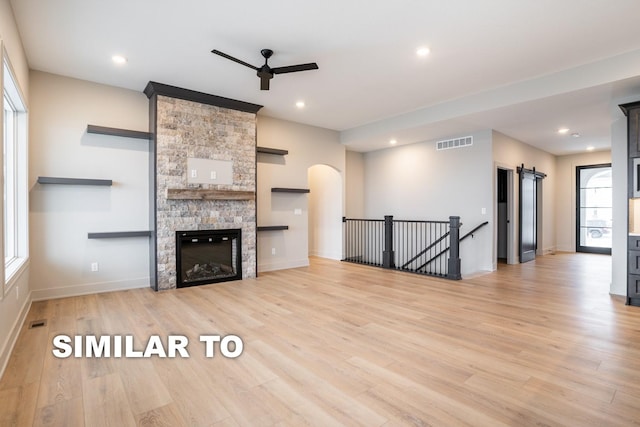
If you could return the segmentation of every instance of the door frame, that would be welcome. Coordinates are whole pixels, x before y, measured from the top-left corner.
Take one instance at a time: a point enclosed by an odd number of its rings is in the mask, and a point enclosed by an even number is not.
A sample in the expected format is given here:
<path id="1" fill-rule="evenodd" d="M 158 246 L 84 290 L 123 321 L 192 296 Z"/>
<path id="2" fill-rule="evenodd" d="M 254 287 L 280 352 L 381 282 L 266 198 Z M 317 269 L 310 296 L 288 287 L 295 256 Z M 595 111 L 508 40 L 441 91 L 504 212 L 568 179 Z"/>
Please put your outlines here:
<path id="1" fill-rule="evenodd" d="M 517 264 L 518 262 L 516 251 L 515 236 L 515 227 L 518 219 L 514 215 L 514 208 L 516 201 L 516 195 L 514 192 L 514 168 L 510 165 L 494 162 L 494 188 L 493 205 L 494 219 L 493 223 L 497 225 L 494 228 L 493 263 L 493 271 L 497 269 L 498 228 L 497 208 L 498 194 L 498 175 L 497 170 L 499 169 L 507 171 L 507 259 L 507 264 Z"/>
<path id="2" fill-rule="evenodd" d="M 612 248 L 603 248 L 588 246 L 582 246 L 580 243 L 580 180 L 580 170 L 585 169 L 602 168 L 607 167 L 612 168 L 612 163 L 601 163 L 603 164 L 581 165 L 576 166 L 575 183 L 575 251 L 583 253 L 591 253 L 611 255 Z"/>

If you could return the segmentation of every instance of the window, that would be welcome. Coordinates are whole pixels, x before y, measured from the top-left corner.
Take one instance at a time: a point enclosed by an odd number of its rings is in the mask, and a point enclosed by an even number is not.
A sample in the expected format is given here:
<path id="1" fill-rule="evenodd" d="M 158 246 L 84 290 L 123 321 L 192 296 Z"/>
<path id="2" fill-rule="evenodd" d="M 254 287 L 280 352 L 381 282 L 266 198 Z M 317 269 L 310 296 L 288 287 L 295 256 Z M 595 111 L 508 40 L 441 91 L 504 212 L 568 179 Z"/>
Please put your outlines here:
<path id="1" fill-rule="evenodd" d="M 4 97 L 4 146 L 3 148 L 4 170 L 4 244 L 5 264 L 10 263 L 17 255 L 16 239 L 15 220 L 16 216 L 15 189 L 15 143 L 13 145 L 15 133 L 16 110 L 6 95 Z"/>
<path id="2" fill-rule="evenodd" d="M 3 63 L 3 181 L 3 224 L 5 271 L 5 293 L 11 286 L 11 280 L 25 263 L 28 255 L 27 212 L 27 112 L 20 91 L 7 60 L 5 56 Z"/>

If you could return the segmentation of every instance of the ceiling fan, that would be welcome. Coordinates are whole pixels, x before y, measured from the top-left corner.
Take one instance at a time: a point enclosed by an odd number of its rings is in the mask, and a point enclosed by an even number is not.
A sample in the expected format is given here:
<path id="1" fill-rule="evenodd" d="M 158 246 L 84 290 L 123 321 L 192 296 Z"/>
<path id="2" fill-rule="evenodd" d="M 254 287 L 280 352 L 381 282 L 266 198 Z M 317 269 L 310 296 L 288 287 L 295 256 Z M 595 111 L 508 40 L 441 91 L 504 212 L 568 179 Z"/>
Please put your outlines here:
<path id="1" fill-rule="evenodd" d="M 315 63 L 310 63 L 279 67 L 272 68 L 268 66 L 268 61 L 274 52 L 270 49 L 262 49 L 261 54 L 265 59 L 265 63 L 261 67 L 257 67 L 215 49 L 210 52 L 253 69 L 257 71 L 257 76 L 260 77 L 260 90 L 269 90 L 269 81 L 277 74 L 281 74 L 318 69 L 318 65 Z"/>

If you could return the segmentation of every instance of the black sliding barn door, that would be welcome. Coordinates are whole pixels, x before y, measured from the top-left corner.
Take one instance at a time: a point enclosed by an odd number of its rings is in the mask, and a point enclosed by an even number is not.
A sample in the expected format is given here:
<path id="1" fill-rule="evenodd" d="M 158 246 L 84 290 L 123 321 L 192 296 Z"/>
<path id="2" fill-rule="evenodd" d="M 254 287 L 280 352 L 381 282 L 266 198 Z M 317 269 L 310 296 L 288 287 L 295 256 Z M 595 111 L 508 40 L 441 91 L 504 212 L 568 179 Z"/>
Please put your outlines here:
<path id="1" fill-rule="evenodd" d="M 537 247 L 537 219 L 538 205 L 537 207 L 538 196 L 537 192 L 538 180 L 543 178 L 547 175 L 535 171 L 535 168 L 531 170 L 525 169 L 524 166 L 518 167 L 519 178 L 519 255 L 521 264 L 535 259 Z"/>

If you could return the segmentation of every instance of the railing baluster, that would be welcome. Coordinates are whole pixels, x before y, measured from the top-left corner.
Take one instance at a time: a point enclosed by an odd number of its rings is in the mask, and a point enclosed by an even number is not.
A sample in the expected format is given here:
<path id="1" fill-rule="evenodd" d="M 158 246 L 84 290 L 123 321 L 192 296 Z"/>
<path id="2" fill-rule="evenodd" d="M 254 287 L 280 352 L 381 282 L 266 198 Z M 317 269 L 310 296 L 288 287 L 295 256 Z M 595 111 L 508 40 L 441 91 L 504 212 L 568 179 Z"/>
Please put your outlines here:
<path id="1" fill-rule="evenodd" d="M 377 264 L 377 244 L 378 246 L 377 237 L 377 230 L 374 223 L 370 224 L 372 240 L 375 243 L 372 243 L 372 261 Z"/>
<path id="2" fill-rule="evenodd" d="M 360 234 L 361 221 L 357 221 L 355 224 L 356 228 L 356 241 L 358 246 L 356 252 L 356 259 L 358 259 L 360 263 L 363 263 L 364 259 L 363 255 L 361 251 L 362 245 L 361 232 Z"/>
<path id="3" fill-rule="evenodd" d="M 368 221 L 362 221 L 362 225 L 363 245 L 363 251 L 366 261 L 367 264 L 370 265 L 372 264 L 370 254 L 370 246 L 368 243 L 368 237 L 367 228 Z"/>
<path id="4" fill-rule="evenodd" d="M 373 249 L 374 249 L 372 244 L 367 244 L 367 249 L 369 262 L 372 266 L 374 263 L 374 253 Z M 367 221 L 366 226 L 367 242 L 372 242 L 371 235 L 371 223 Z"/>
<path id="5" fill-rule="evenodd" d="M 359 248 L 358 252 L 358 256 L 361 260 L 361 263 L 366 263 L 366 256 L 363 252 L 364 247 L 363 236 L 364 236 L 362 228 L 363 226 L 363 221 L 359 221 L 358 224 L 358 235 L 359 235 L 358 239 L 360 247 Z"/>
<path id="6" fill-rule="evenodd" d="M 378 222 L 373 225 L 375 226 L 376 240 L 376 252 L 375 250 L 376 256 L 376 263 L 380 265 L 380 258 L 382 253 L 381 238 L 382 237 L 380 231 Z"/>

